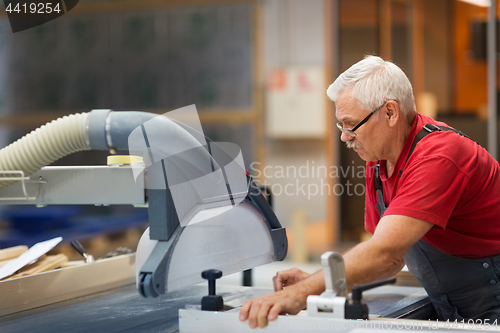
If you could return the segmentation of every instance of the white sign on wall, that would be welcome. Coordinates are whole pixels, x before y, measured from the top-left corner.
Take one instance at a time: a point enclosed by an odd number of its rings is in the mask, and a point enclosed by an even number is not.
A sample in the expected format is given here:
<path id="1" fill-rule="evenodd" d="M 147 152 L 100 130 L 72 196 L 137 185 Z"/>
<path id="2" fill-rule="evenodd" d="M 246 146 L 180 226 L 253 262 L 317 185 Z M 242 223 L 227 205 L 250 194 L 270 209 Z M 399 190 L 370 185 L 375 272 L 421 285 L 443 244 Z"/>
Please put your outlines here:
<path id="1" fill-rule="evenodd" d="M 270 71 L 268 79 L 266 106 L 266 125 L 267 133 L 270 137 L 277 138 L 323 138 L 325 134 L 326 125 L 325 121 L 326 93 L 324 70 L 323 66 L 308 66 L 306 67 L 294 67 L 275 69 Z"/>

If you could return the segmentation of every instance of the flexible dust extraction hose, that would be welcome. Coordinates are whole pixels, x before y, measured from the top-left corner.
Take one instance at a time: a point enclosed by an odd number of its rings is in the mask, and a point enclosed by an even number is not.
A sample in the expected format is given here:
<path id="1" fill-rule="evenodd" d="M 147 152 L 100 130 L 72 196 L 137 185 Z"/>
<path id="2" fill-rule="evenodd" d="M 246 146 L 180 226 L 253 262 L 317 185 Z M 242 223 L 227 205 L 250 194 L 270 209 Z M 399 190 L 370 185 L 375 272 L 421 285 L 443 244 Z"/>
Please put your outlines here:
<path id="1" fill-rule="evenodd" d="M 23 171 L 26 177 L 37 171 L 42 167 L 47 165 L 71 153 L 90 149 L 86 127 L 88 121 L 89 113 L 82 114 L 75 114 L 63 117 L 46 124 L 28 134 L 6 147 L 0 150 L 0 171 L 8 171 L 19 170 Z M 0 188 L 6 187 L 16 182 L 14 181 L 0 181 Z"/>
<path id="2" fill-rule="evenodd" d="M 186 146 L 186 150 L 200 145 L 192 133 L 178 123 L 162 116 L 146 112 L 127 111 L 123 112 L 114 112 L 110 110 L 93 110 L 88 113 L 76 114 L 65 116 L 44 125 L 4 148 L 0 150 L 0 171 L 6 172 L 19 170 L 23 171 L 25 176 L 29 176 L 40 169 L 69 154 L 86 150 L 107 150 L 112 152 L 129 149 L 129 137 L 134 130 L 147 128 L 149 134 L 163 133 L 160 140 L 156 140 L 152 146 L 158 146 L 165 152 L 160 156 L 171 156 L 179 152 L 179 147 Z M 192 164 L 197 165 L 202 160 L 211 160 L 210 154 L 205 150 L 201 150 L 187 158 L 193 158 Z M 11 180 L 1 180 L 1 177 L 6 177 L 5 173 L 0 176 L 0 188 L 6 187 L 16 182 Z M 147 152 L 151 147 L 144 145 L 142 151 Z M 154 118 L 155 122 L 148 122 Z"/>

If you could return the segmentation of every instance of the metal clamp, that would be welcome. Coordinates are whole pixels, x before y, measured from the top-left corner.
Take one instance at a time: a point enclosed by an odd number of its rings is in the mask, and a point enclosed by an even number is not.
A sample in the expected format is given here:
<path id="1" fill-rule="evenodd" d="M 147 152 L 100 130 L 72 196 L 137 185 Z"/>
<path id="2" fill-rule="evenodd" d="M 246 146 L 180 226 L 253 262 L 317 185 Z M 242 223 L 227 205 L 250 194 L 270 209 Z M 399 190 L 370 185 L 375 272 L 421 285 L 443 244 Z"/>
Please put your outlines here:
<path id="1" fill-rule="evenodd" d="M 436 131 L 441 131 L 441 129 L 435 125 L 430 123 L 423 125 L 423 129 L 424 129 L 430 133 L 432 133 Z"/>
<path id="2" fill-rule="evenodd" d="M 325 316 L 344 319 L 345 315 L 345 307 L 347 303 L 347 284 L 344 263 L 342 256 L 340 254 L 333 252 L 326 252 L 321 256 L 321 260 L 324 271 L 325 281 L 325 292 L 318 296 L 312 295 L 307 297 L 307 310 L 309 316 Z"/>

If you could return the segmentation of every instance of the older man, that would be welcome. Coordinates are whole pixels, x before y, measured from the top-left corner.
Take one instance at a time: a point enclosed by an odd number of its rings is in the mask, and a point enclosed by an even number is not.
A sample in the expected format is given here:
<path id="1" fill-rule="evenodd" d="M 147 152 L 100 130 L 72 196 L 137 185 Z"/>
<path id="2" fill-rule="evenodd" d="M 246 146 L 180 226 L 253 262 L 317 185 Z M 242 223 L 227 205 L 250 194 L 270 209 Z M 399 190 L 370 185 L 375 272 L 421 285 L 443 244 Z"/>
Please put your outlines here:
<path id="1" fill-rule="evenodd" d="M 375 56 L 368 56 L 344 72 L 328 89 L 327 94 L 335 103 L 341 139 L 367 163 L 365 210 L 365 229 L 374 235 L 371 239 L 358 245 L 344 255 L 348 287 L 392 276 L 406 264 L 426 290 L 435 307 L 440 319 L 460 320 L 467 318 L 495 320 L 500 316 L 500 166 L 485 149 L 461 133 L 416 111 L 411 83 L 400 68 Z M 296 269 L 278 272 L 274 280 L 275 293 L 246 302 L 240 312 L 240 321 L 248 320 L 251 327 L 263 327 L 281 313 L 295 314 L 305 307 L 307 295 L 321 293 L 325 288 L 323 270 L 311 275 Z"/>

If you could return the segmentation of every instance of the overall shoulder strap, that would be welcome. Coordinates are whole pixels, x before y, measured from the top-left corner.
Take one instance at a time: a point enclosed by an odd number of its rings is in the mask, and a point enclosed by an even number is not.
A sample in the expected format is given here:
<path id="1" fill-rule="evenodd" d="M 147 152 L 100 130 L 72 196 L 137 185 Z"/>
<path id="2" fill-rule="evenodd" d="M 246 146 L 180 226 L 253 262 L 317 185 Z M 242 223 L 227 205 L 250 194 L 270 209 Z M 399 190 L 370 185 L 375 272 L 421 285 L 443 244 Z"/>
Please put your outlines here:
<path id="1" fill-rule="evenodd" d="M 418 132 L 413 141 L 405 163 L 405 166 L 409 158 L 413 152 L 418 142 L 423 139 L 427 135 L 436 131 L 452 131 L 473 141 L 471 138 L 459 131 L 445 126 L 438 126 L 431 124 L 425 124 L 422 130 Z M 377 199 L 378 199 L 376 206 L 380 216 L 381 218 L 385 212 L 387 208 L 384 202 L 383 195 L 383 189 L 382 182 L 380 176 L 380 160 L 375 167 L 375 175 L 374 179 Z"/>
<path id="2" fill-rule="evenodd" d="M 430 124 L 425 124 L 422 129 L 422 130 L 419 131 L 415 137 L 409 152 L 406 160 L 405 163 L 406 164 L 409 158 L 413 152 L 418 142 L 422 139 L 429 134 L 434 132 L 437 131 L 452 131 L 473 141 L 471 138 L 459 131 L 449 127 L 443 126 L 438 126 L 428 123 Z"/>
<path id="3" fill-rule="evenodd" d="M 378 201 L 376 205 L 377 211 L 379 212 L 379 216 L 382 217 L 385 212 L 387 208 L 384 201 L 383 195 L 383 191 L 382 182 L 380 176 L 380 160 L 375 166 L 374 173 L 375 171 L 374 178 L 375 186 L 377 199 Z"/>

